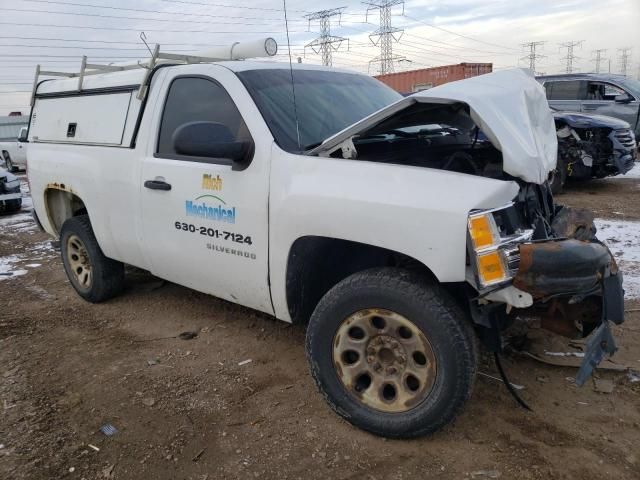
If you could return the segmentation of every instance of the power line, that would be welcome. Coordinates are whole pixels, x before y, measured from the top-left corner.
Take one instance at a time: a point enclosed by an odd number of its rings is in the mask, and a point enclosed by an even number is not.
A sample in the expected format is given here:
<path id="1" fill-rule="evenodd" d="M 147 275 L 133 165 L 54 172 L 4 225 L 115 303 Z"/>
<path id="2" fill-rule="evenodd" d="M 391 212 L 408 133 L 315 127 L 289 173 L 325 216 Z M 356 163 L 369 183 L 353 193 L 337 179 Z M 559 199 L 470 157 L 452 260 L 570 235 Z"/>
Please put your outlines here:
<path id="1" fill-rule="evenodd" d="M 142 9 L 123 7 L 117 7 L 106 5 L 100 5 L 53 0 L 22 0 L 26 2 L 50 4 L 75 6 L 96 8 L 120 11 L 125 11 L 141 13 L 147 13 L 189 16 L 196 17 L 221 18 L 243 19 L 260 20 L 272 20 L 283 21 L 282 18 L 248 17 L 242 16 L 220 15 L 213 15 L 201 13 L 193 13 L 179 12 L 156 10 Z M 50 13 L 89 16 L 105 16 L 101 14 L 91 14 L 55 11 Z M 143 16 L 135 19 L 145 19 Z M 117 18 L 130 18 L 128 17 L 114 17 Z M 193 22 L 196 23 L 208 23 L 206 22 Z M 303 20 L 295 20 L 294 21 L 300 22 Z M 152 20 L 160 20 L 158 19 L 149 19 Z M 172 21 L 170 20 L 161 20 L 164 21 Z"/>
<path id="2" fill-rule="evenodd" d="M 575 60 L 581 58 L 574 54 L 574 48 L 582 45 L 584 41 L 580 40 L 581 41 L 571 41 L 558 44 L 560 48 L 567 48 L 567 56 L 560 58 L 566 61 L 565 68 L 566 73 L 573 73 L 573 64 Z"/>
<path id="3" fill-rule="evenodd" d="M 619 57 L 619 70 L 622 75 L 627 76 L 627 72 L 629 67 L 630 67 L 630 63 L 632 47 L 624 47 L 618 49 Z"/>
<path id="4" fill-rule="evenodd" d="M 0 20 L 0 25 L 18 26 L 39 27 L 67 28 L 76 29 L 104 30 L 115 31 L 129 31 L 140 32 L 140 28 L 103 27 L 94 26 L 78 25 L 41 24 L 31 23 L 4 22 Z M 184 33 L 191 34 L 195 33 L 218 34 L 281 34 L 282 30 L 262 31 L 249 31 L 245 30 L 241 31 L 227 31 L 195 30 L 177 30 L 155 29 L 143 28 L 145 32 L 180 33 Z M 301 31 L 290 31 L 290 33 L 306 33 Z M 234 24 L 237 25 L 254 25 L 252 24 Z"/>
<path id="5" fill-rule="evenodd" d="M 196 2 L 177 0 L 159 0 L 168 3 L 174 3 L 186 5 L 193 5 L 202 6 L 217 7 L 237 9 L 257 10 L 266 11 L 273 11 L 282 12 L 284 11 L 280 8 L 252 7 L 239 5 L 220 4 L 214 3 L 208 3 Z M 309 11 L 301 10 L 296 10 L 286 9 L 290 12 L 305 13 L 310 13 Z"/>
<path id="6" fill-rule="evenodd" d="M 109 15 L 94 13 L 67 12 L 33 9 L 25 9 L 3 8 L 4 11 L 22 12 L 31 13 L 64 15 L 85 17 L 104 18 L 123 20 L 150 21 L 157 22 L 183 23 L 194 24 L 204 24 L 211 25 L 210 21 L 183 20 L 177 19 L 163 19 L 144 17 L 133 17 L 127 16 Z M 227 18 L 249 20 L 261 20 L 265 18 L 257 17 L 249 17 L 218 15 L 206 15 L 204 14 L 200 16 L 206 16 L 216 18 Z M 216 24 L 223 25 L 258 25 L 273 24 L 273 22 L 252 23 L 240 22 L 216 22 Z M 268 19 L 265 20 L 282 21 L 279 19 Z"/>
<path id="7" fill-rule="evenodd" d="M 339 18 L 346 7 L 340 7 L 338 8 L 328 9 L 315 12 L 304 16 L 308 19 L 310 25 L 312 21 L 318 20 L 320 25 L 320 37 L 317 38 L 305 45 L 305 51 L 307 47 L 312 49 L 316 54 L 320 53 L 322 57 L 322 64 L 326 66 L 332 66 L 332 52 L 337 51 L 345 40 L 348 42 L 348 39 L 331 35 L 331 17 L 338 16 Z"/>
<path id="8" fill-rule="evenodd" d="M 0 39 L 23 40 L 35 40 L 50 41 L 71 42 L 94 43 L 119 44 L 140 45 L 140 41 L 132 42 L 123 41 L 103 40 L 78 39 L 58 38 L 34 37 L 12 36 L 0 36 Z M 229 44 L 218 44 L 204 43 L 200 44 L 194 43 L 163 43 L 161 44 L 164 46 L 170 45 L 175 46 L 200 46 L 204 47 L 221 46 L 226 46 Z"/>
<path id="9" fill-rule="evenodd" d="M 595 56 L 594 63 L 595 61 L 595 71 L 596 73 L 600 73 L 601 62 L 606 59 L 603 55 L 603 53 L 606 53 L 607 49 L 597 49 L 592 52 Z"/>
<path id="10" fill-rule="evenodd" d="M 404 0 L 373 0 L 365 3 L 367 6 L 367 17 L 370 10 L 379 10 L 379 28 L 368 36 L 375 47 L 380 45 L 380 55 L 371 60 L 370 63 L 380 63 L 380 73 L 383 75 L 394 71 L 394 61 L 398 61 L 405 58 L 393 54 L 393 43 L 399 41 L 404 30 L 392 26 L 391 18 L 392 14 L 392 7 L 402 5 L 402 13 L 404 16 Z M 377 36 L 377 40 L 373 39 Z"/>
<path id="11" fill-rule="evenodd" d="M 529 67 L 535 75 L 537 73 L 536 69 L 536 60 L 546 57 L 545 56 L 537 53 L 537 47 L 544 45 L 545 41 L 539 41 L 535 42 L 530 42 L 522 44 L 522 47 L 529 48 L 529 54 L 520 59 L 525 59 L 529 61 Z"/>
<path id="12" fill-rule="evenodd" d="M 519 50 L 512 47 L 508 47 L 501 45 L 489 42 L 484 41 L 470 36 L 461 34 L 426 22 L 415 18 L 405 14 L 405 17 L 432 28 L 440 30 L 453 35 L 480 43 L 505 49 L 512 50 L 517 52 Z"/>
<path id="13" fill-rule="evenodd" d="M 125 51 L 140 51 L 149 52 L 144 46 L 132 48 L 110 47 L 111 46 L 99 47 L 89 47 L 80 45 L 76 46 L 41 45 L 13 44 L 0 44 L 0 48 L 3 47 L 36 48 L 70 49 L 93 50 L 102 50 Z M 181 52 L 188 52 L 193 49 L 176 49 L 172 51 Z"/>

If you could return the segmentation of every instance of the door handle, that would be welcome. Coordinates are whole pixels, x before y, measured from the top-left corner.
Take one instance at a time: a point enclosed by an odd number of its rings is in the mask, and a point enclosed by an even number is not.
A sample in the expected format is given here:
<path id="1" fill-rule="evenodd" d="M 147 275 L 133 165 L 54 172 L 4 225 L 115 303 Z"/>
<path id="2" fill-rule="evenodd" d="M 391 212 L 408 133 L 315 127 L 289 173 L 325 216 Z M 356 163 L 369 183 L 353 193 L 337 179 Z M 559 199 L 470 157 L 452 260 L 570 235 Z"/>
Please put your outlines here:
<path id="1" fill-rule="evenodd" d="M 581 107 L 585 110 L 596 110 L 597 108 L 597 106 L 587 105 L 583 105 L 583 107 Z"/>
<path id="2" fill-rule="evenodd" d="M 171 184 L 161 180 L 146 180 L 144 183 L 144 187 L 154 190 L 170 191 L 172 187 Z"/>

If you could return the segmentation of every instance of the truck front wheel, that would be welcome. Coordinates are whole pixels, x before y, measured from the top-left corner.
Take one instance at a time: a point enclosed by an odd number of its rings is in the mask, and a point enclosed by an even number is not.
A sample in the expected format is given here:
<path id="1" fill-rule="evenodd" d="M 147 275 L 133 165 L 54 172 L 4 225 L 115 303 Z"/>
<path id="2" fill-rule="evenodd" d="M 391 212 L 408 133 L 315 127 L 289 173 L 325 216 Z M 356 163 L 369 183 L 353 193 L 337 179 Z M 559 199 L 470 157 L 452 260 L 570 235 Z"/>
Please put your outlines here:
<path id="1" fill-rule="evenodd" d="M 124 284 L 124 267 L 122 263 L 106 257 L 103 253 L 94 235 L 88 215 L 80 215 L 66 220 L 62 225 L 60 238 L 63 264 L 67 275 L 72 285 L 79 295 L 89 302 L 98 303 L 109 299 L 115 296 L 121 291 Z"/>
<path id="2" fill-rule="evenodd" d="M 463 311 L 441 287 L 410 272 L 394 268 L 381 268 L 354 274 L 337 284 L 322 298 L 314 312 L 307 329 L 306 350 L 312 374 L 319 389 L 334 411 L 356 426 L 378 435 L 395 438 L 416 437 L 434 432 L 452 421 L 471 394 L 476 372 L 477 354 L 473 330 Z"/>

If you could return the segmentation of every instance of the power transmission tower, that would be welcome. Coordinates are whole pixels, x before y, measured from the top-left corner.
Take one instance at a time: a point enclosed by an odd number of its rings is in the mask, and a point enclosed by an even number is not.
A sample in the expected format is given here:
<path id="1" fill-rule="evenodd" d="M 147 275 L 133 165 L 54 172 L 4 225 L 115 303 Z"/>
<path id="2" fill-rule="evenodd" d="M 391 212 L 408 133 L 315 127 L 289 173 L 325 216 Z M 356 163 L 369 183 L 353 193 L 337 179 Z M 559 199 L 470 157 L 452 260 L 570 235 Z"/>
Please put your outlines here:
<path id="1" fill-rule="evenodd" d="M 597 73 L 601 73 L 600 70 L 601 62 L 606 59 L 603 55 L 603 53 L 606 53 L 607 49 L 597 49 L 592 52 L 595 56 L 596 57 L 592 60 L 595 62 L 595 72 Z"/>
<path id="2" fill-rule="evenodd" d="M 579 41 L 573 41 L 561 43 L 559 45 L 560 48 L 567 48 L 567 55 L 561 59 L 566 60 L 566 65 L 565 69 L 566 73 L 573 73 L 573 65 L 575 60 L 579 58 L 573 53 L 575 47 L 580 47 L 584 41 L 583 40 Z"/>
<path id="3" fill-rule="evenodd" d="M 538 41 L 536 42 L 530 42 L 522 44 L 522 47 L 529 48 L 529 54 L 521 58 L 521 60 L 529 60 L 529 67 L 535 74 L 539 72 L 536 71 L 536 60 L 544 58 L 546 56 L 536 53 L 538 47 L 542 47 L 546 41 Z"/>
<path id="4" fill-rule="evenodd" d="M 618 49 L 619 55 L 619 65 L 620 73 L 626 77 L 628 69 L 630 67 L 630 63 L 631 53 L 632 47 L 625 47 Z"/>
<path id="5" fill-rule="evenodd" d="M 348 44 L 348 39 L 331 35 L 331 17 L 338 16 L 341 18 L 342 11 L 347 7 L 341 7 L 314 12 L 305 16 L 308 20 L 310 26 L 312 21 L 318 20 L 320 25 L 320 36 L 304 46 L 306 53 L 306 48 L 311 48 L 316 54 L 320 53 L 322 57 L 322 64 L 326 66 L 332 66 L 332 55 L 333 51 L 337 51 L 345 40 Z"/>
<path id="6" fill-rule="evenodd" d="M 364 2 L 367 6 L 366 19 L 371 10 L 379 10 L 379 17 L 380 25 L 378 29 L 369 35 L 370 41 L 376 46 L 380 45 L 380 55 L 370 61 L 369 64 L 380 62 L 380 73 L 385 74 L 394 72 L 394 62 L 405 59 L 405 57 L 393 54 L 393 43 L 399 41 L 404 31 L 403 29 L 392 27 L 391 16 L 392 18 L 392 7 L 402 5 L 402 15 L 404 15 L 404 0 L 373 0 Z"/>

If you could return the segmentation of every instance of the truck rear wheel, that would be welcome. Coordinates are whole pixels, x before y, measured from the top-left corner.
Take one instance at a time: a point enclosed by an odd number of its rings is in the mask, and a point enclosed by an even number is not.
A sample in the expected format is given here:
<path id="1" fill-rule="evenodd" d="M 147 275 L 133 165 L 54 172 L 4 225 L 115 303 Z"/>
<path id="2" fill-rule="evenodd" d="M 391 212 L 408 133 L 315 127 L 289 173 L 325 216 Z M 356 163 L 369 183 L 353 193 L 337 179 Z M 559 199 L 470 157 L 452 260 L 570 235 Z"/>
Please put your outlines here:
<path id="1" fill-rule="evenodd" d="M 0 201 L 0 214 L 13 213 L 17 212 L 21 209 L 22 205 L 22 199 L 18 198 L 20 199 L 15 199 L 3 201 Z"/>
<path id="2" fill-rule="evenodd" d="M 308 327 L 306 341 L 307 358 L 316 384 L 334 411 L 356 426 L 378 435 L 395 438 L 415 437 L 435 432 L 453 420 L 471 394 L 476 372 L 477 355 L 473 330 L 464 313 L 451 297 L 438 286 L 404 270 L 392 268 L 382 268 L 357 273 L 340 282 L 322 298 L 313 314 Z"/>
<path id="3" fill-rule="evenodd" d="M 94 235 L 88 215 L 81 215 L 67 219 L 61 229 L 61 249 L 63 264 L 68 277 L 72 285 L 79 295 L 89 302 L 98 303 L 109 299 L 115 296 L 121 291 L 124 284 L 124 267 L 122 263 L 106 257 L 103 253 Z"/>

